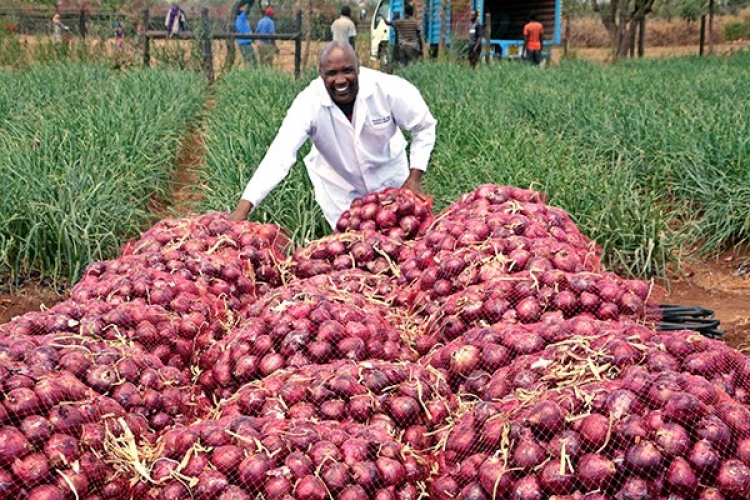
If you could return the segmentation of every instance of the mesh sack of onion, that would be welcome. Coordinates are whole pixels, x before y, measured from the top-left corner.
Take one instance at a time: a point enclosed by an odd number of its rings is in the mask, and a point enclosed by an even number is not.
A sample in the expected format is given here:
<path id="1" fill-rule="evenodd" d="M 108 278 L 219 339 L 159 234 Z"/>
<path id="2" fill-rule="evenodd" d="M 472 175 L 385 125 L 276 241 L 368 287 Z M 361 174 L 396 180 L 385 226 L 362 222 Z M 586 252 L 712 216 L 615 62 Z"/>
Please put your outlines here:
<path id="1" fill-rule="evenodd" d="M 339 422 L 245 417 L 220 417 L 169 431 L 161 437 L 160 446 L 162 453 L 148 464 L 149 474 L 135 487 L 149 498 L 249 500 L 255 498 L 317 500 L 332 498 L 351 500 L 391 498 L 418 498 L 425 488 L 424 483 L 429 474 L 428 459 L 393 437 L 386 426 Z"/>
<path id="2" fill-rule="evenodd" d="M 560 276 L 563 272 L 576 273 L 586 272 L 600 273 L 603 269 L 599 260 L 589 249 L 574 249 L 553 239 L 545 238 L 532 240 L 522 237 L 513 237 L 505 239 L 489 240 L 477 245 L 451 250 L 435 250 L 425 249 L 424 240 L 419 240 L 399 254 L 399 273 L 398 280 L 400 284 L 414 284 L 430 298 L 437 299 L 464 289 L 472 285 L 491 282 L 496 279 L 520 272 L 527 272 L 533 275 L 547 273 Z"/>
<path id="3" fill-rule="evenodd" d="M 331 272 L 358 269 L 375 274 L 381 274 L 389 276 L 396 276 L 399 272 L 396 262 L 404 243 L 403 239 L 389 237 L 374 231 L 335 234 L 314 241 L 305 246 L 295 250 L 289 262 L 289 271 L 292 276 L 298 278 L 307 278 L 317 275 L 327 274 Z"/>
<path id="4" fill-rule="evenodd" d="M 597 256 L 601 256 L 601 249 L 582 233 L 564 210 L 538 202 L 510 200 L 497 204 L 488 203 L 484 198 L 468 203 L 457 202 L 437 214 L 433 222 L 426 229 L 423 236 L 429 248 L 447 250 L 476 245 L 490 239 L 502 239 L 514 236 L 522 236 L 530 239 L 553 238 L 574 248 L 591 249 Z"/>
<path id="5" fill-rule="evenodd" d="M 31 336 L 19 334 L 0 335 L 0 385 L 0 498 L 37 500 L 87 498 L 126 498 L 130 495 L 130 477 L 123 475 L 121 462 L 137 448 L 156 442 L 157 434 L 166 427 L 195 419 L 200 395 L 192 390 L 189 380 L 176 368 L 164 366 L 157 358 L 126 345 L 115 347 L 108 342 L 62 332 Z M 204 399 L 204 409 L 209 406 Z"/>
<path id="6" fill-rule="evenodd" d="M 198 366 L 200 371 L 199 382 L 208 391 L 219 399 L 230 396 L 240 385 L 265 377 L 281 369 L 326 363 L 338 359 L 364 360 L 379 359 L 390 361 L 414 361 L 418 356 L 409 344 L 410 332 L 400 327 L 402 320 L 398 310 L 390 307 L 388 303 L 374 295 L 357 293 L 327 284 L 322 285 L 319 277 L 312 282 L 297 280 L 262 297 L 249 310 L 250 318 L 244 321 L 232 332 L 201 354 Z"/>
<path id="7" fill-rule="evenodd" d="M 595 335 L 568 334 L 539 352 L 517 357 L 493 374 L 482 390 L 459 382 L 458 397 L 466 390 L 472 400 L 492 401 L 476 405 L 440 436 L 444 444 L 439 459 L 440 471 L 430 487 L 435 498 L 467 497 L 476 498 L 548 498 L 552 495 L 621 499 L 640 498 L 746 498 L 750 491 L 747 447 L 750 442 L 750 408 L 726 390 L 730 381 L 745 381 L 746 358 L 723 344 L 686 331 L 663 335 L 641 326 L 607 324 L 607 329 Z"/>
<path id="8" fill-rule="evenodd" d="M 221 414 L 299 420 L 322 420 L 380 425 L 388 428 L 392 435 L 419 451 L 426 451 L 434 446 L 433 432 L 444 426 L 457 410 L 457 400 L 441 374 L 436 370 L 410 363 L 393 363 L 382 361 L 357 362 L 342 360 L 328 364 L 308 366 L 276 373 L 259 381 L 247 384 L 220 405 Z"/>
<path id="9" fill-rule="evenodd" d="M 381 191 L 365 195 L 352 201 L 350 208 L 342 213 L 336 225 L 336 232 L 376 231 L 383 234 L 400 239 L 408 240 L 416 237 L 425 230 L 432 220 L 432 199 L 421 196 L 408 189 L 388 188 Z"/>
<path id="10" fill-rule="evenodd" d="M 469 286 L 458 292 L 432 300 L 426 299 L 418 313 L 424 317 L 424 329 L 419 343 L 429 347 L 430 343 L 447 342 L 457 337 L 473 326 L 500 322 L 524 324 L 538 322 L 548 316 L 561 314 L 566 317 L 585 316 L 603 320 L 653 321 L 648 305 L 658 303 L 662 290 L 654 287 L 648 282 L 639 280 L 625 280 L 612 273 L 567 273 L 557 270 L 550 270 L 540 274 L 527 271 L 496 277 L 489 281 Z"/>
<path id="11" fill-rule="evenodd" d="M 244 221 L 227 221 L 227 213 L 215 212 L 206 214 L 176 219 L 164 219 L 142 234 L 140 238 L 127 243 L 123 248 L 122 256 L 135 255 L 150 256 L 154 260 L 163 262 L 171 270 L 180 266 L 179 262 L 184 261 L 189 258 L 198 259 L 211 255 L 217 257 L 219 265 L 223 262 L 241 262 L 243 266 L 242 273 L 255 278 L 259 293 L 265 293 L 267 289 L 282 285 L 279 264 L 285 260 L 290 246 L 290 242 L 284 230 L 278 226 Z"/>

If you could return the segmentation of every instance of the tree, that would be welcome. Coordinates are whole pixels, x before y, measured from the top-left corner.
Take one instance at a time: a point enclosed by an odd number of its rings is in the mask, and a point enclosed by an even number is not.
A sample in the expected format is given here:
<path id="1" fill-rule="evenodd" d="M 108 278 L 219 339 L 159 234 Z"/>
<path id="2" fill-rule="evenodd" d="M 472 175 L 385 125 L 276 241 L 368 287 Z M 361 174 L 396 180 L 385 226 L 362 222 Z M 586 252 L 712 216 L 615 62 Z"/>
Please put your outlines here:
<path id="1" fill-rule="evenodd" d="M 632 41 L 631 33 L 645 16 L 651 12 L 655 0 L 611 0 L 607 2 L 602 0 L 591 0 L 592 9 L 599 13 L 611 40 L 614 58 L 624 57 L 628 54 Z"/>

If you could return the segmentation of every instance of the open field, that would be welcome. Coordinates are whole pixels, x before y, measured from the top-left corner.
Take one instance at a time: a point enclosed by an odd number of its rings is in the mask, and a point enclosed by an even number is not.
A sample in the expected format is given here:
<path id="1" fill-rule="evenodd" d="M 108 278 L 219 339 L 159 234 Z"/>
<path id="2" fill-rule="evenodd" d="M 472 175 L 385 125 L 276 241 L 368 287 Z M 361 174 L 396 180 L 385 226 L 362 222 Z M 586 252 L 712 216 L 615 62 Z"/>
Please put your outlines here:
<path id="1" fill-rule="evenodd" d="M 750 52 L 721 57 L 647 59 L 611 65 L 571 58 L 543 68 L 507 62 L 470 69 L 464 64 L 430 61 L 397 70 L 419 88 L 438 121 L 438 138 L 423 184 L 429 200 L 396 188 L 357 199 L 332 235 L 315 203 L 302 161 L 245 222 L 226 220 L 298 92 L 315 73 L 295 81 L 287 70 L 233 70 L 208 87 L 199 72 L 164 65 L 149 70 L 65 61 L 0 72 L 0 170 L 6 183 L 0 211 L 0 288 L 0 325 L 0 497 L 16 500 L 156 500 L 343 499 L 577 498 L 595 490 L 598 499 L 681 497 L 743 499 L 750 495 L 750 234 L 750 103 L 739 98 L 750 91 Z M 711 308 L 727 335 L 719 342 L 689 320 L 667 319 L 665 303 Z"/>

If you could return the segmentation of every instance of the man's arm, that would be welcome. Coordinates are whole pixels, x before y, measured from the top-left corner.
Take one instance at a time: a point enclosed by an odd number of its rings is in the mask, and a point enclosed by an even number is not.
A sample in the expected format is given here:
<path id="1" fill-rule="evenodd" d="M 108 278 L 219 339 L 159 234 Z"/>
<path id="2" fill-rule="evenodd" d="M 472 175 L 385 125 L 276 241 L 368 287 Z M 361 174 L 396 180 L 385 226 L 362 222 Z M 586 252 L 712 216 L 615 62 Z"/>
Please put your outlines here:
<path id="1" fill-rule="evenodd" d="M 313 119 L 313 108 L 310 104 L 311 96 L 304 90 L 296 99 L 288 111 L 279 131 L 265 155 L 246 187 L 237 206 L 230 216 L 230 220 L 244 220 L 253 209 L 286 177 L 297 158 L 297 152 L 310 135 Z"/>
<path id="2" fill-rule="evenodd" d="M 378 14 L 378 17 L 387 25 L 392 27 L 393 26 L 393 22 L 385 18 L 382 14 Z"/>
<path id="3" fill-rule="evenodd" d="M 405 182 L 402 187 L 410 190 L 418 195 L 423 196 L 424 194 L 421 185 L 421 178 L 423 174 L 422 170 L 415 169 L 411 169 L 409 176 Z"/>

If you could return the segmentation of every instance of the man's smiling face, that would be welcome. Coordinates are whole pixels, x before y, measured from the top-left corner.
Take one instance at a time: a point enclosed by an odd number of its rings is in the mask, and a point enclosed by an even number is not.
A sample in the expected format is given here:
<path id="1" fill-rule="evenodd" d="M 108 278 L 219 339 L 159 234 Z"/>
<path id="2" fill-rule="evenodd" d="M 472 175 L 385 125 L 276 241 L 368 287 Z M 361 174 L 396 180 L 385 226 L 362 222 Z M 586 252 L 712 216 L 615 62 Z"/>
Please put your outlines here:
<path id="1" fill-rule="evenodd" d="M 319 73 L 323 80 L 326 88 L 333 101 L 338 104 L 344 105 L 353 103 L 358 93 L 358 84 L 359 64 L 353 51 L 347 51 L 335 46 L 320 62 Z"/>

